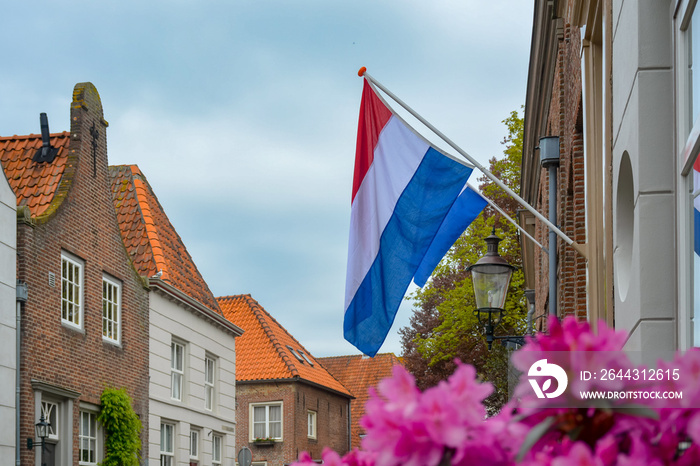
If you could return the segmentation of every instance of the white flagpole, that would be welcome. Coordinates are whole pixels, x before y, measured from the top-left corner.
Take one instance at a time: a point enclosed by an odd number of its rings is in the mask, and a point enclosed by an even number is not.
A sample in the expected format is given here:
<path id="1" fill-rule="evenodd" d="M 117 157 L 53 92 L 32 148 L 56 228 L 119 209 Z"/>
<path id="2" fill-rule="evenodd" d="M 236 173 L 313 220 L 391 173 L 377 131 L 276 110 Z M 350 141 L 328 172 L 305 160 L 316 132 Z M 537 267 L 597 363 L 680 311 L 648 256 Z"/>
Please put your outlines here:
<path id="1" fill-rule="evenodd" d="M 570 245 L 585 258 L 587 258 L 584 248 L 579 244 L 570 238 L 535 209 L 496 177 L 476 160 L 411 108 L 380 83 L 373 78 L 366 72 L 366 68 L 362 67 L 358 72 L 359 77 L 365 77 L 371 84 L 375 85 L 400 105 L 423 124 L 452 147 L 455 150 L 477 168 L 492 181 L 512 197 L 520 204 L 553 231 L 565 242 Z"/>
<path id="2" fill-rule="evenodd" d="M 474 192 L 478 194 L 492 206 L 496 210 L 509 221 L 523 234 L 529 239 L 536 245 L 540 247 L 544 253 L 548 255 L 549 251 L 544 247 L 533 237 L 526 231 L 513 219 L 499 207 L 491 200 L 476 190 L 472 188 Z"/>

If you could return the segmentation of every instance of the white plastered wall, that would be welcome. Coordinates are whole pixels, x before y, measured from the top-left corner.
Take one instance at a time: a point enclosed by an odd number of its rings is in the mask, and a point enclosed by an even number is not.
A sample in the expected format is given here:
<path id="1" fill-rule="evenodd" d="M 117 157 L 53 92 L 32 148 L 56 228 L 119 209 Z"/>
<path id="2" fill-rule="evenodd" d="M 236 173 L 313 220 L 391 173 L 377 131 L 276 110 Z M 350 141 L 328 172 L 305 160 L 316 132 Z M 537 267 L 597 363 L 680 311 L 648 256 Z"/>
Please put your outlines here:
<path id="1" fill-rule="evenodd" d="M 613 0 L 613 218 L 615 321 L 616 328 L 628 330 L 631 336 L 625 348 L 631 351 L 675 350 L 677 346 L 676 330 L 677 322 L 675 228 L 674 166 L 673 143 L 674 131 L 671 6 L 669 1 L 649 0 Z"/>
<path id="2" fill-rule="evenodd" d="M 16 211 L 16 198 L 5 177 L 4 171 L 0 170 L 0 356 L 0 458 L 15 459 L 15 430 L 15 412 L 16 348 Z"/>
<path id="3" fill-rule="evenodd" d="M 222 464 L 233 464 L 236 455 L 235 434 L 235 346 L 233 335 L 200 316 L 197 311 L 172 301 L 157 292 L 150 292 L 150 329 L 149 346 L 150 350 L 149 419 L 149 465 L 160 465 L 160 423 L 164 421 L 175 425 L 175 449 L 176 465 L 189 465 L 189 439 L 191 426 L 200 429 L 198 464 L 211 464 L 211 443 L 213 434 L 223 435 L 223 451 Z M 185 345 L 184 383 L 182 401 L 172 400 L 170 388 L 171 378 L 171 342 L 173 338 Z M 216 393 L 214 409 L 210 411 L 204 409 L 204 354 L 215 356 L 218 366 L 216 370 Z"/>

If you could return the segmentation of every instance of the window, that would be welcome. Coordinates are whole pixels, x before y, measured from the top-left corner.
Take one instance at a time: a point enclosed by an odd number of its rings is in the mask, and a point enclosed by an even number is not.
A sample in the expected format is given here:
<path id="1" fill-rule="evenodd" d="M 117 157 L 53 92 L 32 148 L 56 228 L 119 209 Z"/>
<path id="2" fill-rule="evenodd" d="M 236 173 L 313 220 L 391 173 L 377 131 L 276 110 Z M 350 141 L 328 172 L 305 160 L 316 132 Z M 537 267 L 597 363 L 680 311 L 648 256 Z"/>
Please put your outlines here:
<path id="1" fill-rule="evenodd" d="M 317 412 L 309 410 L 307 413 L 307 427 L 308 433 L 307 431 L 308 438 L 312 439 L 316 439 L 317 435 Z"/>
<path id="2" fill-rule="evenodd" d="M 192 429 L 190 432 L 190 457 L 191 463 L 195 462 L 195 464 L 198 459 L 199 453 L 199 445 L 200 431 L 196 429 Z"/>
<path id="3" fill-rule="evenodd" d="M 299 350 L 298 352 L 309 365 L 313 367 L 314 364 L 313 363 L 310 359 L 303 351 Z"/>
<path id="4" fill-rule="evenodd" d="M 212 439 L 212 464 L 216 465 L 220 465 L 222 460 L 223 437 L 217 434 L 213 434 Z"/>
<path id="5" fill-rule="evenodd" d="M 182 394 L 184 370 L 184 345 L 176 342 L 171 342 L 171 398 L 180 401 L 182 400 Z"/>
<path id="6" fill-rule="evenodd" d="M 213 408 L 215 393 L 215 371 L 216 365 L 215 361 L 212 357 L 206 356 L 205 359 L 205 379 L 204 383 L 205 393 L 205 409 L 211 411 Z"/>
<path id="7" fill-rule="evenodd" d="M 94 412 L 86 411 L 80 411 L 79 444 L 79 465 L 97 465 L 97 440 L 96 419 L 96 415 Z"/>
<path id="8" fill-rule="evenodd" d="M 678 148 L 677 165 L 680 169 L 676 178 L 678 210 L 677 215 L 678 239 L 678 272 L 679 286 L 678 307 L 679 311 L 678 328 L 679 346 L 683 349 L 693 346 L 700 346 L 700 275 L 700 196 L 700 164 L 698 156 L 700 149 L 700 10 L 695 1 L 680 2 L 676 19 L 676 31 L 677 51 L 675 62 L 678 73 L 676 77 L 677 91 L 677 108 L 676 113 L 678 124 L 676 135 Z"/>
<path id="9" fill-rule="evenodd" d="M 258 438 L 270 438 L 278 440 L 282 440 L 282 402 L 266 404 L 256 404 L 251 406 L 252 421 L 251 442 Z"/>
<path id="10" fill-rule="evenodd" d="M 160 441 L 160 466 L 172 466 L 175 464 L 174 457 L 174 425 L 166 423 L 161 423 L 160 428 L 160 432 L 161 436 Z"/>
<path id="11" fill-rule="evenodd" d="M 41 414 L 44 418 L 50 425 L 48 429 L 48 438 L 54 440 L 59 440 L 59 425 L 58 421 L 59 417 L 58 409 L 58 404 L 48 401 L 42 401 L 41 406 Z"/>
<path id="12" fill-rule="evenodd" d="M 116 281 L 107 277 L 103 277 L 102 286 L 102 305 L 103 317 L 102 321 L 103 331 L 103 338 L 108 341 L 115 343 L 119 343 L 120 339 L 120 323 L 121 301 L 121 285 Z"/>
<path id="13" fill-rule="evenodd" d="M 82 299 L 83 267 L 82 262 L 66 253 L 62 253 L 61 284 L 62 282 L 62 307 L 61 314 L 62 322 L 77 327 L 81 327 L 82 323 Z"/>

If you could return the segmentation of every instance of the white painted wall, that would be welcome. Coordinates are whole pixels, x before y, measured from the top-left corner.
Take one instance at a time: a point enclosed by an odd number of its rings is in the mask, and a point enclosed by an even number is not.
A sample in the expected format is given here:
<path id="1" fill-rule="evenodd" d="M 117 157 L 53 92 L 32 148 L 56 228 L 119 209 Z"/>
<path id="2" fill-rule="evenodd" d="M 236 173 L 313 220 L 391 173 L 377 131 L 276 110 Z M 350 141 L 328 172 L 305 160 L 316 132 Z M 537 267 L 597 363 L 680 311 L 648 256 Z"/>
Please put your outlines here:
<path id="1" fill-rule="evenodd" d="M 677 272 L 674 233 L 676 226 L 675 216 L 674 157 L 674 83 L 672 33 L 672 1 L 648 0 L 631 1 L 613 0 L 613 115 L 613 214 L 615 286 L 615 326 L 632 332 L 626 347 L 630 351 L 649 350 L 675 350 L 677 346 Z M 625 177 L 624 160 L 628 156 L 632 174 Z"/>
<path id="2" fill-rule="evenodd" d="M 16 428 L 15 414 L 16 348 L 16 245 L 16 198 L 8 183 L 3 170 L 0 170 L 0 458 L 14 461 L 15 456 Z"/>
<path id="3" fill-rule="evenodd" d="M 213 324 L 196 310 L 165 298 L 160 292 L 152 291 L 150 295 L 150 366 L 149 465 L 156 466 L 160 465 L 160 425 L 162 420 L 175 424 L 176 465 L 189 466 L 189 440 L 191 425 L 200 429 L 200 446 L 199 465 L 211 465 L 212 433 L 223 435 L 223 450 L 222 465 L 234 464 L 236 455 L 235 432 L 235 351 L 234 335 Z M 172 338 L 185 343 L 184 386 L 182 401 L 171 400 L 171 373 L 170 369 L 171 345 Z M 204 407 L 204 358 L 206 353 L 216 356 L 216 394 L 213 411 L 207 411 Z"/>

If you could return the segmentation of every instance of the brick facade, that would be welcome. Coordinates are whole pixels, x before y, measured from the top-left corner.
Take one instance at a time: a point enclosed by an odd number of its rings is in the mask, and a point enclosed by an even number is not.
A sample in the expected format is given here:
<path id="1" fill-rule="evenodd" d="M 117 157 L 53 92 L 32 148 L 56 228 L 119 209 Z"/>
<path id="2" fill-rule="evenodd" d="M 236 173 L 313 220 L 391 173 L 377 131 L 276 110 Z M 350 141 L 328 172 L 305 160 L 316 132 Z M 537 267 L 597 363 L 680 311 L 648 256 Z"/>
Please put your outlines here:
<path id="1" fill-rule="evenodd" d="M 22 206 L 18 209 L 18 243 L 17 276 L 28 284 L 29 298 L 22 311 L 21 380 L 21 439 L 34 438 L 34 424 L 38 418 L 36 391 L 42 391 L 41 396 L 74 397 L 61 407 L 73 410 L 69 413 L 59 413 L 73 432 L 59 432 L 57 458 L 67 459 L 66 443 L 71 443 L 72 464 L 78 464 L 79 408 L 83 402 L 99 407 L 100 395 L 106 386 L 124 387 L 133 399 L 135 410 L 143 423 L 142 446 L 147 446 L 148 418 L 148 291 L 132 266 L 121 239 L 112 201 L 107 159 L 106 127 L 99 95 L 91 83 L 76 84 L 71 105 L 71 127 L 66 166 L 58 190 L 48 210 L 42 215 L 31 218 Z M 61 323 L 61 252 L 67 252 L 83 261 L 83 322 L 80 330 Z M 121 311 L 121 345 L 102 342 L 102 283 L 103 273 L 115 278 L 122 284 Z M 21 460 L 24 465 L 34 464 L 36 452 L 23 449 Z"/>
<path id="2" fill-rule="evenodd" d="M 342 455 L 349 451 L 349 399 L 345 396 L 341 396 L 305 383 L 295 382 L 282 382 L 242 383 L 237 384 L 236 402 L 237 406 L 237 421 L 236 444 L 239 449 L 246 445 L 252 450 L 253 462 L 267 462 L 268 466 L 280 466 L 295 461 L 303 450 L 309 452 L 314 459 L 320 459 L 323 448 L 328 447 Z M 251 442 L 250 423 L 250 406 L 255 403 L 278 402 L 283 402 L 283 440 L 272 445 L 259 446 Z M 316 411 L 317 434 L 315 439 L 309 439 L 308 434 L 307 414 L 308 410 Z"/>
<path id="3" fill-rule="evenodd" d="M 570 26 L 568 17 L 560 18 L 555 41 L 556 52 L 550 100 L 537 103 L 544 108 L 546 117 L 541 125 L 541 134 L 535 137 L 558 136 L 560 145 L 560 162 L 557 172 L 557 202 L 557 224 L 565 234 L 580 244 L 586 243 L 584 150 L 581 67 L 581 38 L 579 28 Z M 558 240 L 558 278 L 557 307 L 559 316 L 574 315 L 581 319 L 587 319 L 586 272 L 586 260 L 563 241 Z M 534 280 L 536 317 L 547 314 L 549 298 L 548 280 L 549 268 L 548 255 L 536 247 L 534 253 Z M 548 169 L 539 167 L 539 158 L 529 158 L 525 152 L 522 164 L 536 165 L 535 175 L 538 179 L 536 193 L 529 201 L 545 216 L 549 210 L 549 184 Z M 535 238 L 547 249 L 549 243 L 548 228 L 540 222 L 535 222 Z M 543 320 L 538 318 L 538 329 L 542 329 Z M 526 126 L 536 124 L 526 119 Z M 538 141 L 525 141 L 535 145 Z M 572 14 L 568 10 L 565 16 Z"/>

